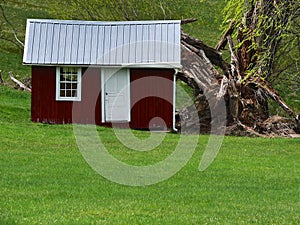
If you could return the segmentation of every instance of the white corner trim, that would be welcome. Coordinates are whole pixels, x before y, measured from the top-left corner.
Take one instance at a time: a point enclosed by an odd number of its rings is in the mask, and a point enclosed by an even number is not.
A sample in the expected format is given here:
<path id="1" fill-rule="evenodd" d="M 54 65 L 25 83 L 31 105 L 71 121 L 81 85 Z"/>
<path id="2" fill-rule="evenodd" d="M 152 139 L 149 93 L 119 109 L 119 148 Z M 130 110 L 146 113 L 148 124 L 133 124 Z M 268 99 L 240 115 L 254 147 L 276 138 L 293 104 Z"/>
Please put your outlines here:
<path id="1" fill-rule="evenodd" d="M 173 119 L 172 121 L 173 129 L 176 133 L 178 130 L 176 127 L 175 113 L 176 109 L 176 74 L 178 73 L 178 69 L 175 69 L 175 71 L 173 77 Z"/>
<path id="2" fill-rule="evenodd" d="M 129 91 L 128 96 L 129 96 L 128 100 L 128 104 L 129 106 L 128 108 L 129 112 L 128 113 L 128 122 L 132 121 L 131 120 L 131 88 L 130 90 L 131 85 L 130 78 L 130 69 L 128 68 L 126 69 L 128 74 L 127 77 L 128 83 L 127 81 L 128 87 L 128 93 Z"/>
<path id="3" fill-rule="evenodd" d="M 28 19 L 26 23 L 26 28 L 25 39 L 24 46 L 23 59 L 23 63 L 25 63 L 27 58 L 28 50 L 28 46 L 29 42 L 28 44 L 29 36 L 30 24 L 30 20 Z"/>
<path id="4" fill-rule="evenodd" d="M 101 67 L 100 71 L 100 75 L 101 89 L 101 93 L 100 91 L 101 95 L 101 122 L 104 123 L 105 123 L 105 80 L 104 76 L 105 76 L 103 69 Z"/>

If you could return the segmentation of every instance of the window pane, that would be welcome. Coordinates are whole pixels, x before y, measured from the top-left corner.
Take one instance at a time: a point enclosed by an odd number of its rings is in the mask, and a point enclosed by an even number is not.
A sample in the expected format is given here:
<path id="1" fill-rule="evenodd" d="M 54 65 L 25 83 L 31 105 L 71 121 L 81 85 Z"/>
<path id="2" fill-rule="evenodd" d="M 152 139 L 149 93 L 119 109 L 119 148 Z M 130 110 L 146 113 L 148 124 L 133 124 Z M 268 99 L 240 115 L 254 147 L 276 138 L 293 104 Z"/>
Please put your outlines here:
<path id="1" fill-rule="evenodd" d="M 77 89 L 77 83 L 72 83 L 72 89 Z"/>
<path id="2" fill-rule="evenodd" d="M 66 91 L 62 90 L 60 92 L 60 97 L 65 97 L 65 92 Z"/>
<path id="3" fill-rule="evenodd" d="M 71 89 L 71 83 L 66 83 L 65 86 L 66 84 L 66 89 Z"/>
<path id="4" fill-rule="evenodd" d="M 72 81 L 77 81 L 77 77 L 78 79 L 77 75 L 73 75 L 72 77 Z"/>
<path id="5" fill-rule="evenodd" d="M 71 75 L 65 74 L 64 75 L 64 79 L 67 81 L 71 81 Z"/>
<path id="6" fill-rule="evenodd" d="M 77 68 L 73 67 L 71 70 L 71 71 L 73 74 L 77 74 Z"/>
<path id="7" fill-rule="evenodd" d="M 77 91 L 76 90 L 72 90 L 72 97 L 77 97 Z"/>
<path id="8" fill-rule="evenodd" d="M 66 90 L 66 97 L 72 97 L 72 95 L 71 90 Z"/>
<path id="9" fill-rule="evenodd" d="M 65 89 L 66 88 L 65 83 L 60 83 L 60 89 Z"/>

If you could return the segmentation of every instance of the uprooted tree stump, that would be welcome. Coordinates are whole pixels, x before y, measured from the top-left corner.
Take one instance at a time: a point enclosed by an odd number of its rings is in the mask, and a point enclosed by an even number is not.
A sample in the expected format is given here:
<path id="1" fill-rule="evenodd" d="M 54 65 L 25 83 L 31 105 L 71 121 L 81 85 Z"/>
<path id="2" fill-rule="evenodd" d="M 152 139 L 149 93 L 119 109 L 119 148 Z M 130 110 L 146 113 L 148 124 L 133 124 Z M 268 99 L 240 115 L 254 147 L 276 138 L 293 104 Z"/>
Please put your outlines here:
<path id="1" fill-rule="evenodd" d="M 230 135 L 240 135 L 269 137 L 278 136 L 283 136 L 288 137 L 293 134 L 298 133 L 300 125 L 298 116 L 293 112 L 269 83 L 256 76 L 248 78 L 246 82 L 242 82 L 247 65 L 247 58 L 241 58 L 244 56 L 249 58 L 248 54 L 244 45 L 236 52 L 231 36 L 234 22 L 232 22 L 219 43 L 215 48 L 210 47 L 201 41 L 182 32 L 181 37 L 181 59 L 182 69 L 178 72 L 177 78 L 183 81 L 194 90 L 194 105 L 178 110 L 176 124 L 179 131 L 184 127 L 185 132 L 192 133 L 218 133 L 217 129 L 212 129 L 212 122 L 222 125 L 218 118 L 218 114 L 223 112 L 214 113 L 218 106 L 219 102 L 224 101 L 225 105 L 224 109 L 225 111 L 226 129 L 225 134 Z M 273 99 L 278 105 L 284 109 L 291 118 L 273 117 L 269 117 L 268 98 Z M 227 44 L 231 54 L 231 62 L 227 63 L 223 58 L 219 50 L 224 48 Z M 197 113 L 191 112 L 196 109 Z M 219 70 L 215 69 L 216 66 Z"/>

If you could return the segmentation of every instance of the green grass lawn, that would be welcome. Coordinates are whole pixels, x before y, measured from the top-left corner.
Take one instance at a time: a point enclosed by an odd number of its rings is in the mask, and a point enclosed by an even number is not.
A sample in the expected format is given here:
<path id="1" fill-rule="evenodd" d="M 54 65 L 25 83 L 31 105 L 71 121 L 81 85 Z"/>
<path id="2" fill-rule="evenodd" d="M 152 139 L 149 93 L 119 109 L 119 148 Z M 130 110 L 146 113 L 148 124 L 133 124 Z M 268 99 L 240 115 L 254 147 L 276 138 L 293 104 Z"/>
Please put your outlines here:
<path id="1" fill-rule="evenodd" d="M 150 186 L 140 187 L 133 187 L 117 184 L 107 180 L 98 174 L 86 163 L 77 147 L 71 125 L 49 125 L 30 122 L 30 94 L 0 86 L 0 224 L 190 224 L 300 224 L 300 218 L 300 154 L 299 149 L 300 139 L 289 139 L 275 138 L 271 139 L 232 137 L 226 137 L 216 159 L 210 167 L 203 172 L 198 172 L 198 166 L 209 136 L 200 136 L 197 148 L 191 160 L 182 170 L 168 180 Z M 159 161 L 171 153 L 178 140 L 178 134 L 168 134 L 161 146 L 150 152 L 144 153 L 132 151 L 118 143 L 112 129 L 98 128 L 99 135 L 114 156 L 132 164 L 141 165 Z M 134 134 L 142 139 L 149 136 L 149 132 L 134 131 Z"/>

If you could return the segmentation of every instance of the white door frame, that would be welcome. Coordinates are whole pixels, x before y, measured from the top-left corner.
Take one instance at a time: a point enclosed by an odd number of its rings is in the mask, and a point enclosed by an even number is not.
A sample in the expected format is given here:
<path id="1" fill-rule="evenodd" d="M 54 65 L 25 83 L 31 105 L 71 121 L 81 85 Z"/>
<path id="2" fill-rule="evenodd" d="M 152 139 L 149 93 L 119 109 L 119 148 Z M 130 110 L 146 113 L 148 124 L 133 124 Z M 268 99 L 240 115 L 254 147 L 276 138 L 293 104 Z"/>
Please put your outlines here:
<path id="1" fill-rule="evenodd" d="M 101 119 L 102 123 L 109 122 L 130 122 L 131 120 L 131 115 L 130 110 L 131 112 L 130 101 L 130 71 L 128 68 L 104 67 L 105 68 L 101 68 Z M 119 71 L 120 70 L 126 70 L 125 77 L 126 75 L 127 85 L 128 85 L 127 96 L 127 115 L 126 114 L 127 119 L 125 120 L 108 120 L 106 117 L 106 102 L 105 98 L 106 92 L 106 82 L 109 77 Z"/>

